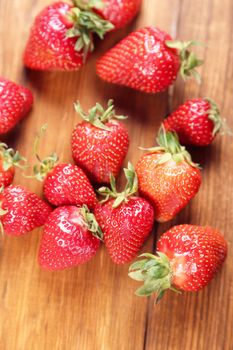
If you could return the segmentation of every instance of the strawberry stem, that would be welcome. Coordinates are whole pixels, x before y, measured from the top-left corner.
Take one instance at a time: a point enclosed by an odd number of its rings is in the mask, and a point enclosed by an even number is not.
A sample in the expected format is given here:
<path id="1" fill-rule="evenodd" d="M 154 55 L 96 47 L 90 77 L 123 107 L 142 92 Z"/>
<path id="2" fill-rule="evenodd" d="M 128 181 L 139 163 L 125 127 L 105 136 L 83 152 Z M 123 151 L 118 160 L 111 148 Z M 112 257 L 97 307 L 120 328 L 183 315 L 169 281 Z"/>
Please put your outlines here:
<path id="1" fill-rule="evenodd" d="M 83 205 L 81 209 L 80 207 L 81 216 L 82 214 L 83 218 L 87 225 L 89 231 L 91 231 L 93 235 L 94 236 L 102 241 L 103 241 L 103 233 L 93 213 L 91 213 L 86 205 Z"/>
<path id="2" fill-rule="evenodd" d="M 25 162 L 26 164 L 27 160 L 23 157 L 22 157 L 18 151 L 14 151 L 12 148 L 8 148 L 8 146 L 4 143 L 0 143 L 0 159 L 2 159 L 3 169 L 3 170 L 7 171 L 8 170 L 13 166 L 21 168 L 21 169 L 26 168 L 26 165 L 24 165 L 20 163 Z"/>
<path id="3" fill-rule="evenodd" d="M 83 59 L 85 63 L 88 53 L 94 51 L 93 34 L 94 32 L 101 39 L 103 39 L 106 33 L 114 29 L 114 25 L 108 21 L 102 18 L 101 16 L 94 12 L 94 9 L 103 9 L 104 5 L 103 1 L 97 0 L 93 0 L 88 2 L 79 0 L 73 0 L 74 6 L 68 14 L 68 19 L 73 23 L 73 27 L 69 29 L 66 34 L 67 38 L 72 38 L 77 37 L 75 48 L 76 51 L 79 51 L 83 50 Z"/>
<path id="4" fill-rule="evenodd" d="M 179 51 L 179 55 L 181 63 L 180 68 L 180 72 L 183 79 L 183 80 L 187 80 L 187 78 L 194 77 L 199 84 L 201 82 L 201 78 L 199 72 L 194 68 L 198 67 L 203 64 L 203 60 L 199 59 L 196 55 L 196 54 L 190 51 L 189 52 L 190 47 L 199 45 L 202 43 L 195 41 L 184 41 L 186 42 L 179 41 L 173 40 L 175 41 L 166 41 L 166 46 L 173 49 L 177 49 Z"/>
<path id="5" fill-rule="evenodd" d="M 137 281 L 142 281 L 143 285 L 139 288 L 137 290 L 135 294 L 142 297 L 149 296 L 156 293 L 156 303 L 158 303 L 164 295 L 165 291 L 170 289 L 179 293 L 181 292 L 172 286 L 172 278 L 173 274 L 169 259 L 164 253 L 158 252 L 157 251 L 157 255 L 146 253 L 139 256 L 139 258 L 143 258 L 133 263 L 129 268 L 129 277 Z"/>
<path id="6" fill-rule="evenodd" d="M 88 0 L 90 1 L 84 0 L 74 0 L 72 1 L 74 5 L 75 6 L 83 10 L 92 10 L 93 8 L 98 9 L 103 9 L 105 5 L 103 1 L 101 0 Z"/>
<path id="7" fill-rule="evenodd" d="M 161 156 L 157 162 L 158 165 L 160 165 L 172 160 L 178 163 L 185 161 L 190 165 L 193 167 L 199 168 L 199 165 L 193 162 L 191 156 L 184 146 L 181 145 L 179 141 L 178 135 L 174 132 L 168 131 L 167 132 L 162 124 L 158 134 L 157 142 L 159 146 L 146 149 L 142 149 L 151 152 L 162 152 Z"/>
<path id="8" fill-rule="evenodd" d="M 34 165 L 33 170 L 33 175 L 31 176 L 25 176 L 28 178 L 34 178 L 42 182 L 50 171 L 54 168 L 57 163 L 59 159 L 57 154 L 53 153 L 42 160 L 38 154 L 39 143 L 42 137 L 47 129 L 47 124 L 46 124 L 42 126 L 40 130 L 37 134 L 34 143 L 33 147 L 33 151 L 37 160 L 39 164 Z"/>
<path id="9" fill-rule="evenodd" d="M 204 98 L 204 100 L 208 102 L 210 104 L 210 108 L 208 111 L 208 115 L 210 120 L 214 123 L 213 135 L 214 137 L 217 133 L 221 132 L 221 134 L 225 134 L 225 133 L 232 136 L 232 132 L 228 126 L 227 125 L 226 120 L 221 117 L 220 112 L 220 111 L 217 105 L 212 99 L 208 98 Z"/>
<path id="10" fill-rule="evenodd" d="M 112 131 L 109 127 L 105 125 L 106 123 L 113 119 L 122 120 L 127 118 L 126 116 L 120 115 L 116 115 L 114 108 L 113 100 L 109 100 L 107 105 L 107 109 L 105 109 L 98 103 L 93 107 L 89 110 L 87 114 L 84 112 L 79 101 L 78 102 L 74 104 L 75 110 L 82 118 L 85 121 L 90 123 L 96 127 L 107 131 Z"/>
<path id="11" fill-rule="evenodd" d="M 128 166 L 128 168 L 125 168 L 124 171 L 127 182 L 125 188 L 123 192 L 117 192 L 116 185 L 116 181 L 113 175 L 110 175 L 110 184 L 111 188 L 105 187 L 101 187 L 97 192 L 106 198 L 101 202 L 103 203 L 107 201 L 111 198 L 115 198 L 115 200 L 113 204 L 113 208 L 116 208 L 121 204 L 128 201 L 128 198 L 136 193 L 138 189 L 138 178 L 134 168 L 132 164 L 129 161 Z"/>

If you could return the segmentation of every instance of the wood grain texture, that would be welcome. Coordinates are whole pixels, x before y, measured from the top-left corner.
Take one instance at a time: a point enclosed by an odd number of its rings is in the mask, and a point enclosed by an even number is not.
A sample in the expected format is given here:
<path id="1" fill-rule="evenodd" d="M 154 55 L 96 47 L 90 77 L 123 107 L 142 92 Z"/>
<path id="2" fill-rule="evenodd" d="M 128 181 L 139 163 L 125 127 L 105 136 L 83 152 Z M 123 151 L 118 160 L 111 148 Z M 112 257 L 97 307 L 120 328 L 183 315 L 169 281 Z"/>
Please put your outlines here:
<path id="1" fill-rule="evenodd" d="M 212 283 L 200 293 L 179 296 L 169 293 L 158 306 L 153 307 L 153 299 L 140 299 L 133 295 L 137 284 L 127 278 L 127 266 L 119 267 L 112 264 L 103 246 L 95 258 L 87 264 L 74 269 L 53 273 L 42 271 L 37 265 L 37 254 L 40 237 L 40 230 L 21 238 L 4 237 L 1 241 L 0 262 L 0 350 L 7 350 L 67 350 L 233 350 L 232 328 L 233 314 L 233 252 L 232 247 L 233 203 L 233 141 L 228 137 L 219 137 L 212 147 L 191 150 L 195 160 L 203 164 L 203 185 L 198 195 L 186 209 L 171 223 L 155 226 L 153 234 L 144 247 L 143 251 L 153 251 L 157 237 L 169 227 L 178 223 L 210 224 L 220 229 L 229 243 L 229 256 L 223 269 Z M 0 0 L 0 74 L 11 79 L 25 84 L 33 90 L 35 97 L 35 106 L 29 116 L 4 140 L 16 147 L 32 162 L 32 143 L 36 132 L 43 123 L 48 122 L 49 131 L 41 149 L 43 156 L 56 150 L 62 161 L 71 161 L 70 136 L 72 129 L 79 120 L 73 109 L 73 102 L 79 99 L 85 108 L 89 108 L 98 101 L 104 103 L 110 98 L 114 99 L 118 112 L 130 115 L 128 121 L 131 143 L 128 159 L 135 163 L 140 156 L 139 145 L 150 146 L 154 144 L 155 135 L 162 119 L 169 111 L 188 98 L 198 96 L 208 96 L 216 100 L 233 130 L 233 31 L 232 24 L 233 5 L 232 0 L 163 0 L 144 0 L 141 13 L 137 20 L 127 28 L 108 36 L 98 48 L 85 67 L 77 73 L 41 73 L 24 71 L 21 58 L 29 28 L 37 12 L 51 1 L 47 0 L 36 1 L 32 0 Z M 165 29 L 175 37 L 186 40 L 191 38 L 205 42 L 206 46 L 197 49 L 206 61 L 201 71 L 204 80 L 200 86 L 190 81 L 185 85 L 179 80 L 169 92 L 152 96 L 102 83 L 95 75 L 95 60 L 107 49 L 133 29 L 148 24 L 153 24 Z M 41 184 L 17 174 L 15 181 L 41 194 Z"/>

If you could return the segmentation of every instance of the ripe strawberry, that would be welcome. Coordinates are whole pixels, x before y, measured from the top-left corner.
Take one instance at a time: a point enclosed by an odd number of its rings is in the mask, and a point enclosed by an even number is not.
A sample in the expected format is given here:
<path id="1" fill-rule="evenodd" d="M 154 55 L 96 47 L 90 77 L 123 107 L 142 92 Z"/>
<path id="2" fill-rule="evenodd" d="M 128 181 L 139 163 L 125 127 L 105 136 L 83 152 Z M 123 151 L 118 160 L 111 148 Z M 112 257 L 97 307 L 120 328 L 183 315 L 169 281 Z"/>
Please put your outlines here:
<path id="1" fill-rule="evenodd" d="M 15 127 L 16 124 L 28 113 L 32 106 L 33 102 L 33 97 L 31 91 L 24 87 L 8 80 L 4 78 L 0 77 L 0 135 L 8 132 Z"/>
<path id="2" fill-rule="evenodd" d="M 43 225 L 51 211 L 51 207 L 34 193 L 19 185 L 10 185 L 10 186 L 1 191 L 0 198 L 1 207 L 0 212 L 0 225 L 2 230 L 8 235 L 15 236 L 19 236 L 31 231 L 35 228 Z"/>
<path id="3" fill-rule="evenodd" d="M 94 212 L 97 220 L 104 234 L 104 242 L 113 261 L 117 264 L 122 264 L 130 262 L 134 258 L 141 248 L 144 242 L 152 230 L 154 219 L 154 211 L 152 205 L 144 199 L 134 195 L 137 191 L 137 176 L 131 164 L 129 162 L 128 169 L 124 169 L 127 180 L 127 184 L 125 190 L 121 193 L 117 193 L 115 181 L 115 177 L 111 176 L 111 189 L 103 187 L 99 191 L 102 195 L 106 195 L 106 202 L 97 205 Z"/>
<path id="4" fill-rule="evenodd" d="M 82 1 L 73 1 L 74 5 L 61 1 L 55 3 L 43 9 L 37 16 L 31 29 L 30 36 L 24 54 L 24 64 L 29 68 L 39 70 L 75 70 L 81 67 L 90 53 L 94 49 L 93 38 L 93 34 L 97 34 L 102 39 L 107 31 L 113 29 L 113 25 L 104 19 L 92 10 L 94 6 L 99 6 L 99 0 L 94 0 L 88 4 Z"/>
<path id="5" fill-rule="evenodd" d="M 84 263 L 90 260 L 96 253 L 100 244 L 100 239 L 102 239 L 102 233 L 95 219 L 94 215 L 89 212 L 86 207 L 78 208 L 74 206 L 64 206 L 55 209 L 50 215 L 45 225 L 39 252 L 39 262 L 42 267 L 49 270 L 60 270 Z"/>
<path id="6" fill-rule="evenodd" d="M 58 163 L 58 157 L 55 153 L 42 160 L 40 158 L 37 151 L 38 145 L 40 138 L 47 127 L 45 124 L 41 129 L 41 132 L 37 136 L 34 147 L 36 157 L 40 164 L 34 166 L 34 175 L 29 177 L 34 177 L 43 183 L 43 189 L 44 195 L 49 202 L 55 206 L 68 205 L 75 205 L 80 206 L 84 204 L 93 209 L 97 201 L 94 190 L 88 178 L 82 169 L 75 165 L 64 163 Z"/>
<path id="7" fill-rule="evenodd" d="M 84 113 L 79 103 L 74 106 L 76 110 L 84 120 L 84 122 L 78 124 L 73 132 L 72 139 L 72 151 L 74 161 L 87 173 L 91 180 L 97 183 L 109 183 L 110 175 L 117 176 L 127 153 L 129 145 L 129 137 L 127 129 L 123 125 L 123 124 L 113 119 L 125 119 L 125 116 L 116 116 L 114 109 L 113 103 L 110 99 L 108 103 L 108 107 L 106 111 L 98 102 L 93 108 L 89 110 L 88 115 Z"/>
<path id="8" fill-rule="evenodd" d="M 211 227 L 204 227 L 192 225 L 179 225 L 172 228 L 162 235 L 157 244 L 157 255 L 147 254 L 142 254 L 143 259 L 132 264 L 129 270 L 129 276 L 138 281 L 144 281 L 144 285 L 136 291 L 137 296 L 148 296 L 153 293 L 157 293 L 157 302 L 161 299 L 167 289 L 177 291 L 176 288 L 185 291 L 199 291 L 209 283 L 215 275 L 217 270 L 222 266 L 227 254 L 227 244 L 223 236 L 215 229 Z"/>
<path id="9" fill-rule="evenodd" d="M 123 85 L 149 93 L 155 93 L 166 90 L 176 79 L 179 71 L 184 79 L 193 75 L 198 79 L 199 75 L 195 68 L 199 66 L 202 62 L 192 53 L 187 50 L 197 43 L 190 41 L 186 42 L 172 41 L 171 37 L 165 32 L 153 27 L 146 27 L 132 33 L 111 49 L 97 62 L 97 73 L 102 79 L 112 83 Z"/>
<path id="10" fill-rule="evenodd" d="M 101 16 L 110 22 L 114 25 L 114 29 L 118 29 L 123 27 L 127 24 L 132 21 L 134 17 L 138 14 L 139 11 L 141 6 L 142 0 L 120 0 L 122 1 L 116 0 L 103 0 L 104 6 L 97 11 Z"/>
<path id="11" fill-rule="evenodd" d="M 170 221 L 178 212 L 180 212 L 197 193 L 201 184 L 201 175 L 197 165 L 192 162 L 191 157 L 184 147 L 180 145 L 176 134 L 171 132 L 166 132 L 162 129 L 159 134 L 158 142 L 160 147 L 149 149 L 150 152 L 142 156 L 137 165 L 136 169 L 139 181 L 139 193 L 153 204 L 155 211 L 155 219 L 160 222 Z"/>
<path id="12" fill-rule="evenodd" d="M 167 118 L 163 123 L 166 130 L 174 131 L 178 134 L 181 144 L 189 144 L 199 146 L 206 146 L 212 143 L 219 131 L 225 127 L 225 123 L 222 119 L 218 108 L 216 104 L 211 100 L 207 98 L 195 98 L 188 101 L 182 105 Z"/>
<path id="13" fill-rule="evenodd" d="M 7 145 L 3 143 L 0 143 L 0 187 L 6 187 L 10 185 L 13 181 L 15 173 L 15 167 L 19 167 L 22 168 L 21 161 L 26 161 L 26 159 L 22 157 L 21 156 L 17 150 L 16 152 L 11 148 L 7 148 Z"/>

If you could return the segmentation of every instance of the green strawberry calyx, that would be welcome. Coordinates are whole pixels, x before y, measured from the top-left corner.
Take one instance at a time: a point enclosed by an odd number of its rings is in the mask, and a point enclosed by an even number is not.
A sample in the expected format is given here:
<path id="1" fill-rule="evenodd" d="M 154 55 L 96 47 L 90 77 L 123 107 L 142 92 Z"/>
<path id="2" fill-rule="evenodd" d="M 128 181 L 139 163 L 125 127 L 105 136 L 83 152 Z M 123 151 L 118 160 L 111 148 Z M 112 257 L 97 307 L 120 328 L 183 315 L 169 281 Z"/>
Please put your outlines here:
<path id="1" fill-rule="evenodd" d="M 106 109 L 100 104 L 98 103 L 88 111 L 87 115 L 83 110 L 80 103 L 78 102 L 74 104 L 75 110 L 82 118 L 85 121 L 91 124 L 100 129 L 106 130 L 107 131 L 111 131 L 111 128 L 110 128 L 105 124 L 109 122 L 109 121 L 113 119 L 122 120 L 127 119 L 127 117 L 122 115 L 116 115 L 114 108 L 113 100 L 109 100 Z"/>
<path id="2" fill-rule="evenodd" d="M 93 0 L 89 1 L 81 0 L 73 0 L 74 6 L 68 14 L 68 19 L 73 23 L 73 27 L 67 30 L 66 35 L 67 38 L 77 38 L 75 46 L 75 50 L 79 52 L 83 49 L 83 59 L 85 63 L 88 53 L 94 51 L 93 33 L 97 35 L 101 39 L 103 39 L 106 33 L 114 29 L 114 25 L 110 22 L 106 20 L 99 15 L 93 10 L 98 9 L 103 9 L 105 5 L 102 0 Z"/>
<path id="3" fill-rule="evenodd" d="M 197 81 L 199 83 L 201 82 L 201 78 L 199 72 L 195 69 L 198 67 L 202 65 L 203 64 L 203 60 L 199 59 L 196 55 L 196 54 L 190 51 L 189 49 L 193 46 L 201 45 L 201 43 L 196 41 L 186 41 L 182 42 L 182 41 L 175 40 L 173 41 L 166 41 L 166 46 L 173 49 L 177 49 L 179 51 L 179 55 L 181 63 L 180 68 L 180 73 L 183 79 L 183 80 L 187 80 L 187 78 L 194 77 Z"/>
<path id="4" fill-rule="evenodd" d="M 170 289 L 171 290 L 178 293 L 182 293 L 178 290 L 172 286 L 173 274 L 172 268 L 170 264 L 169 258 L 162 252 L 157 252 L 157 256 L 149 253 L 145 253 L 139 256 L 140 260 L 138 260 L 132 264 L 129 268 L 129 277 L 137 281 L 143 282 L 143 284 L 140 288 L 136 290 L 135 294 L 142 297 L 149 296 L 155 293 L 157 297 L 156 298 L 156 303 L 158 303 L 164 295 L 166 290 Z"/>
<path id="5" fill-rule="evenodd" d="M 210 108 L 207 113 L 208 113 L 208 118 L 214 123 L 213 136 L 216 136 L 220 131 L 222 135 L 223 134 L 228 133 L 226 134 L 232 135 L 232 132 L 227 125 L 226 120 L 221 117 L 220 112 L 220 111 L 217 105 L 212 99 L 208 98 L 204 98 L 204 100 L 208 102 L 210 106 Z"/>
<path id="6" fill-rule="evenodd" d="M 21 156 L 19 152 L 18 151 L 14 151 L 14 149 L 10 148 L 4 143 L 0 143 L 0 158 L 2 161 L 2 167 L 4 171 L 6 171 L 10 169 L 12 167 L 18 167 L 22 169 L 26 167 L 26 161 L 27 162 L 25 158 Z M 21 164 L 24 162 L 25 164 Z"/>
<path id="7" fill-rule="evenodd" d="M 163 125 L 162 126 L 159 131 L 158 137 L 157 139 L 158 147 L 146 148 L 139 148 L 142 150 L 148 151 L 154 153 L 161 153 L 161 157 L 157 160 L 157 165 L 160 165 L 172 160 L 176 162 L 177 163 L 186 162 L 191 166 L 199 169 L 199 165 L 193 162 L 190 154 L 186 149 L 185 147 L 180 144 L 178 136 L 176 132 L 170 131 L 166 131 Z"/>
<path id="8" fill-rule="evenodd" d="M 101 187 L 97 192 L 106 198 L 101 202 L 103 203 L 107 201 L 111 198 L 114 198 L 115 200 L 113 204 L 113 208 L 117 208 L 119 206 L 124 202 L 127 202 L 129 197 L 135 194 L 138 190 L 138 178 L 135 170 L 132 164 L 129 162 L 128 164 L 128 168 L 125 168 L 124 171 L 127 182 L 124 191 L 120 192 L 117 192 L 116 185 L 116 181 L 113 175 L 110 175 L 110 184 L 111 188 L 105 187 Z"/>
<path id="9" fill-rule="evenodd" d="M 25 176 L 28 178 L 34 178 L 42 182 L 46 177 L 51 170 L 55 167 L 59 160 L 58 156 L 55 152 L 43 159 L 42 160 L 38 154 L 38 152 L 39 144 L 40 140 L 44 133 L 47 129 L 47 124 L 46 124 L 42 126 L 40 130 L 37 134 L 34 142 L 33 151 L 38 162 L 38 164 L 34 165 L 33 170 L 33 175 L 31 176 Z"/>
<path id="10" fill-rule="evenodd" d="M 94 236 L 102 241 L 103 241 L 103 233 L 93 213 L 92 214 L 86 205 L 84 205 L 80 208 L 80 212 L 83 217 L 84 221 L 87 226 L 87 228 L 93 235 Z"/>

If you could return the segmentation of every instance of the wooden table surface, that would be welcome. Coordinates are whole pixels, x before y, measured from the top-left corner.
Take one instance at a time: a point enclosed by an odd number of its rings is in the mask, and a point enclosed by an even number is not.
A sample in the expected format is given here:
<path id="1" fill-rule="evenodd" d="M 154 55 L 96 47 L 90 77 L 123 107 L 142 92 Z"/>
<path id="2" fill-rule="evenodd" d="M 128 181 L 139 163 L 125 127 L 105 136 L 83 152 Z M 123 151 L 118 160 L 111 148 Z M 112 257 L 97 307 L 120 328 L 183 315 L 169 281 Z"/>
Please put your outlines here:
<path id="1" fill-rule="evenodd" d="M 233 350 L 232 322 L 233 318 L 233 252 L 232 248 L 233 224 L 233 139 L 227 136 L 217 138 L 211 147 L 192 150 L 193 158 L 203 166 L 203 184 L 199 193 L 189 206 L 173 221 L 163 225 L 155 225 L 152 235 L 145 245 L 143 251 L 153 251 L 157 237 L 172 225 L 185 223 L 215 226 L 223 232 L 229 244 L 229 255 L 223 269 L 209 286 L 197 294 L 188 293 L 181 296 L 169 293 L 159 305 L 154 307 L 153 298 L 143 299 L 134 296 L 134 291 L 138 284 L 127 277 L 128 266 L 115 266 L 111 261 L 104 247 L 100 249 L 95 258 L 85 265 L 65 271 L 53 273 L 40 270 L 37 261 L 40 230 L 19 238 L 1 237 L 0 260 L 0 350 L 188 350 Z M 73 102 L 79 99 L 86 109 L 98 102 L 105 103 L 110 97 L 115 100 L 116 110 L 129 116 L 128 122 L 131 142 L 128 158 L 135 164 L 141 153 L 137 146 L 153 146 L 159 125 L 164 116 L 188 98 L 209 96 L 217 102 L 233 130 L 233 4 L 232 0 L 144 0 L 140 16 L 127 28 L 110 35 L 100 45 L 85 67 L 76 73 L 44 73 L 24 71 L 21 58 L 30 26 L 37 12 L 48 4 L 50 0 L 0 0 L 0 75 L 22 83 L 31 88 L 35 96 L 35 103 L 32 113 L 4 141 L 18 148 L 29 160 L 33 160 L 31 146 L 36 132 L 46 121 L 50 128 L 40 150 L 44 156 L 56 150 L 62 161 L 71 161 L 70 138 L 72 129 L 79 120 L 73 109 Z M 206 62 L 200 70 L 203 78 L 201 86 L 189 81 L 186 85 L 179 79 L 169 92 L 152 96 L 123 88 L 111 86 L 100 81 L 95 74 L 95 61 L 104 51 L 133 29 L 149 24 L 156 25 L 168 31 L 173 37 L 185 40 L 194 39 L 207 44 L 197 50 Z M 25 178 L 18 172 L 15 181 L 41 194 L 41 184 Z"/>

